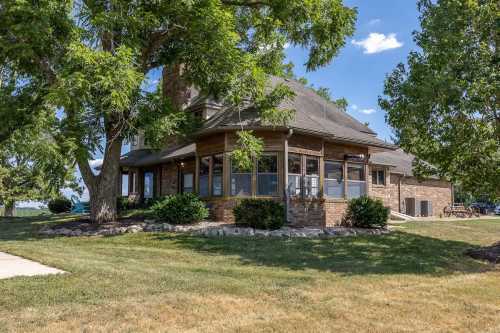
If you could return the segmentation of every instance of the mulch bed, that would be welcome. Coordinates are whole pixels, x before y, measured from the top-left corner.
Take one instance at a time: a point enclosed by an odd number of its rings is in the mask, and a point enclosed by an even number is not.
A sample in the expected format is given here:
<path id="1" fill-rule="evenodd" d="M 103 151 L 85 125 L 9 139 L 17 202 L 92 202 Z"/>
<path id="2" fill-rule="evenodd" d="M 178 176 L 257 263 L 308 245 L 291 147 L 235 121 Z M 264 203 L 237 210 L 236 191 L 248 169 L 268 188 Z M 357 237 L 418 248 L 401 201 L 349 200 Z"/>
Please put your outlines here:
<path id="1" fill-rule="evenodd" d="M 473 258 L 476 259 L 486 260 L 495 264 L 499 264 L 500 262 L 500 242 L 498 242 L 490 246 L 473 249 L 470 249 L 465 252 L 466 255 L 468 255 Z"/>

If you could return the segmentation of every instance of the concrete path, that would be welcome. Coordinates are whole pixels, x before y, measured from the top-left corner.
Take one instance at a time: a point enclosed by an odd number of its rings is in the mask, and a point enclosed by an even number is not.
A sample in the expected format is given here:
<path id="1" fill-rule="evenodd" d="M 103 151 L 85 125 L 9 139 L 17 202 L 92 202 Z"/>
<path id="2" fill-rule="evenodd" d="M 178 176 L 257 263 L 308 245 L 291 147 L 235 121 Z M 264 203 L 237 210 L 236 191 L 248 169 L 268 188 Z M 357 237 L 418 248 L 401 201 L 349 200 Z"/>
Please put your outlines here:
<path id="1" fill-rule="evenodd" d="M 12 255 L 0 251 L 0 279 L 9 278 L 19 276 L 30 276 L 43 275 L 65 273 L 64 271 L 54 268 L 40 264 L 40 263 Z"/>

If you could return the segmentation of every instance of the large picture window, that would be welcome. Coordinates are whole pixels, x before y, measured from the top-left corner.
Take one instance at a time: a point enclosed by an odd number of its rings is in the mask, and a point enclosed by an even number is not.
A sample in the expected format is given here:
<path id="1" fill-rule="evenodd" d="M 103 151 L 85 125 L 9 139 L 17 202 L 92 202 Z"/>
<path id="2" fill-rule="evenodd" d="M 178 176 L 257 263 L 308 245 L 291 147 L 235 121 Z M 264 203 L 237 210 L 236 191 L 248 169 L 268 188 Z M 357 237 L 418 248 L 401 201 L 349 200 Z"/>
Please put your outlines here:
<path id="1" fill-rule="evenodd" d="M 364 165 L 360 164 L 348 163 L 347 166 L 347 176 L 348 181 L 347 192 L 347 199 L 356 198 L 365 195 L 365 178 Z"/>
<path id="2" fill-rule="evenodd" d="M 224 155 L 220 154 L 218 155 L 214 155 L 212 158 L 212 195 L 215 196 L 222 196 L 223 192 L 223 156 Z"/>
<path id="3" fill-rule="evenodd" d="M 288 154 L 288 174 L 287 191 L 289 195 L 294 196 L 301 196 L 301 178 L 302 174 L 301 161 L 301 156 L 294 154 Z"/>
<path id="4" fill-rule="evenodd" d="M 325 168 L 324 177 L 324 188 L 325 196 L 333 198 L 344 198 L 344 187 L 343 166 L 343 162 L 325 161 L 324 170 Z"/>
<path id="5" fill-rule="evenodd" d="M 274 196 L 278 195 L 278 175 L 277 154 L 270 154 L 268 155 L 262 155 L 258 161 L 257 170 L 257 195 L 268 196 Z"/>
<path id="6" fill-rule="evenodd" d="M 154 184 L 154 176 L 153 172 L 145 172 L 144 175 L 144 192 L 143 194 L 145 199 L 153 198 Z"/>
<path id="7" fill-rule="evenodd" d="M 305 196 L 309 198 L 313 197 L 317 197 L 319 193 L 319 159 L 316 157 L 306 157 L 306 171 L 304 184 L 305 192 Z"/>
<path id="8" fill-rule="evenodd" d="M 250 196 L 252 193 L 252 169 L 245 169 L 239 168 L 236 164 L 231 161 L 231 178 L 230 176 L 231 184 L 231 196 Z"/>
<path id="9" fill-rule="evenodd" d="M 200 159 L 199 174 L 199 193 L 200 197 L 208 197 L 209 195 L 209 184 L 210 162 L 210 157 L 203 157 Z"/>

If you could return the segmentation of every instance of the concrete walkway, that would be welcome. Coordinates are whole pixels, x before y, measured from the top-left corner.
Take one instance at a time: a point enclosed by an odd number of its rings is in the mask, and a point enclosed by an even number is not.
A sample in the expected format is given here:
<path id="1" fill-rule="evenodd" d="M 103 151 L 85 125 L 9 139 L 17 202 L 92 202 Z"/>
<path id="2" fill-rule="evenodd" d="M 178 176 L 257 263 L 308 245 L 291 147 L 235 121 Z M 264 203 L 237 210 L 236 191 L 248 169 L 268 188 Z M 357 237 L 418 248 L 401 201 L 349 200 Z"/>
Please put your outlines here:
<path id="1" fill-rule="evenodd" d="M 0 279 L 9 278 L 19 276 L 32 276 L 54 274 L 65 273 L 64 271 L 54 268 L 40 264 L 40 263 L 12 255 L 0 251 Z"/>

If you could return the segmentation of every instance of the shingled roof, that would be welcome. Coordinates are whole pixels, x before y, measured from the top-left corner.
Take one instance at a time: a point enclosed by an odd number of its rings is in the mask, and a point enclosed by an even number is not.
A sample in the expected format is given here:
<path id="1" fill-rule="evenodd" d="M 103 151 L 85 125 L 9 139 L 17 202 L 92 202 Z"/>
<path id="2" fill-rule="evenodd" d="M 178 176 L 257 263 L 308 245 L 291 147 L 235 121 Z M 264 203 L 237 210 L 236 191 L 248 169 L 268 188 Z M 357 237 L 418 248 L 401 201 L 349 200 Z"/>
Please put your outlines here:
<path id="1" fill-rule="evenodd" d="M 183 145 L 179 145 L 162 150 L 143 149 L 130 151 L 122 156 L 119 165 L 128 167 L 147 166 L 163 163 L 195 155 L 196 147 L 195 142 Z"/>
<path id="2" fill-rule="evenodd" d="M 404 152 L 400 147 L 396 150 L 392 151 L 387 151 L 375 153 L 370 156 L 370 163 L 378 165 L 391 166 L 391 173 L 395 173 L 402 174 L 406 176 L 414 176 L 413 168 L 415 157 L 414 155 Z M 427 178 L 439 179 L 438 175 L 432 175 Z M 432 167 L 428 162 L 427 164 Z"/>
<path id="3" fill-rule="evenodd" d="M 377 138 L 375 132 L 343 111 L 334 103 L 328 101 L 300 83 L 294 80 L 270 76 L 270 87 L 280 84 L 286 84 L 295 94 L 294 98 L 281 103 L 278 108 L 295 110 L 295 117 L 287 127 L 303 133 L 321 136 L 335 140 L 370 145 L 390 149 L 397 149 L 393 145 Z M 232 129 L 239 129 L 243 127 L 251 129 L 261 129 L 273 127 L 261 121 L 258 110 L 250 106 L 238 113 L 232 108 L 227 108 L 207 121 L 200 132 L 201 134 Z"/>

